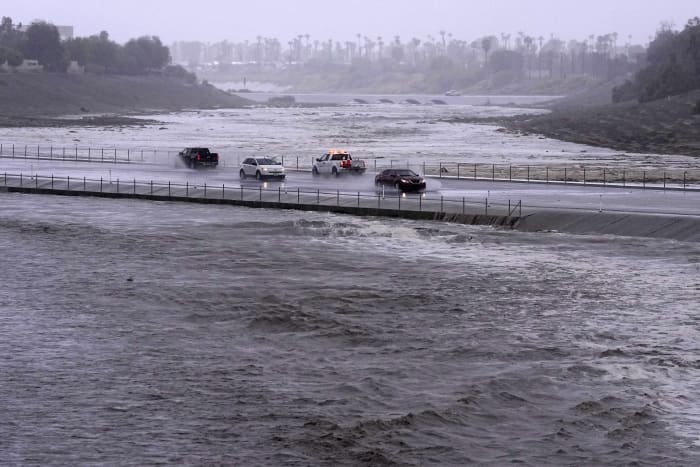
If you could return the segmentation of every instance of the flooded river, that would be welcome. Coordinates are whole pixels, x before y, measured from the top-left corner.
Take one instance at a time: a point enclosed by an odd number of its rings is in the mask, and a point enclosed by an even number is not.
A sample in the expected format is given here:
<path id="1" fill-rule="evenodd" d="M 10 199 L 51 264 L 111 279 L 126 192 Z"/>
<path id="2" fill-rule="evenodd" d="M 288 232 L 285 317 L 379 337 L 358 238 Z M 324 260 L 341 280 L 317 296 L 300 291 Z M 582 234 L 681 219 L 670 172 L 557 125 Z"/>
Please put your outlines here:
<path id="1" fill-rule="evenodd" d="M 232 207 L 0 193 L 0 260 L 1 264 L 0 461 L 3 465 L 151 464 L 258 465 L 559 465 L 699 465 L 700 461 L 700 360 L 700 245 L 667 240 L 516 232 L 451 224 Z M 228 158 L 262 149 L 276 154 L 311 153 L 339 144 L 380 157 L 411 153 L 417 156 L 545 159 L 555 152 L 575 158 L 617 154 L 533 137 L 506 136 L 486 127 L 457 126 L 437 122 L 455 106 L 369 106 L 358 108 L 225 110 L 164 115 L 162 127 L 89 129 L 0 129 L 0 139 L 35 144 L 113 144 L 124 148 L 205 144 L 222 147 Z M 489 106 L 484 112 L 507 112 Z"/>

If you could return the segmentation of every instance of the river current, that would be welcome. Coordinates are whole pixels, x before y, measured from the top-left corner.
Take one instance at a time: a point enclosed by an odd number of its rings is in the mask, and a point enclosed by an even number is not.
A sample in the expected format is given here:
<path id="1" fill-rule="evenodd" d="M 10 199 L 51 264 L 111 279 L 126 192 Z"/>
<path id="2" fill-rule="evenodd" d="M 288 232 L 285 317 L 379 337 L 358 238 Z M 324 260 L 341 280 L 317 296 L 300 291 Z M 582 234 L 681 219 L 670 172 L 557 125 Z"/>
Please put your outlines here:
<path id="1" fill-rule="evenodd" d="M 700 245 L 666 240 L 516 232 L 451 224 L 231 207 L 0 193 L 0 353 L 0 465 L 152 464 L 257 465 L 579 465 L 700 465 L 700 359 Z M 523 110 L 448 100 L 448 105 L 402 104 L 385 104 L 366 96 L 367 104 L 312 108 L 197 111 L 154 116 L 162 124 L 131 127 L 0 129 L 4 155 L 11 144 L 59 148 L 83 147 L 146 150 L 144 177 L 169 181 L 177 148 L 206 145 L 219 150 L 226 175 L 249 153 L 309 158 L 335 146 L 381 161 L 540 164 L 559 163 L 686 167 L 696 162 L 680 156 L 626 154 L 524 135 L 503 134 L 491 127 L 449 123 L 456 117 L 513 115 Z M 81 171 L 112 179 L 109 164 L 87 164 Z M 63 161 L 42 162 L 41 172 L 74 170 Z M 5 170 L 16 170 L 18 161 L 2 159 Z M 39 170 L 27 160 L 29 173 Z"/>
<path id="2" fill-rule="evenodd" d="M 2 266 L 0 313 L 0 463 L 7 465 L 145 464 L 264 465 L 589 465 L 698 465 L 700 461 L 700 359 L 700 245 L 663 240 L 516 232 L 452 224 L 231 207 L 0 193 L 0 259 Z"/>

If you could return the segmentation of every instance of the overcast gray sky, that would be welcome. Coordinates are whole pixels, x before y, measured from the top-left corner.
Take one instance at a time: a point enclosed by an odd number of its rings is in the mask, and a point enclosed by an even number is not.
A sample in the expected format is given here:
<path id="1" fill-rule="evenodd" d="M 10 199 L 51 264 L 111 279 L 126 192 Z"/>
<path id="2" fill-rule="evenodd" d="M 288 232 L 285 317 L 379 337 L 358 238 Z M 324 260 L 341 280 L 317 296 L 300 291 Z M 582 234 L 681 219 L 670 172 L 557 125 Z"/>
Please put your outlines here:
<path id="1" fill-rule="evenodd" d="M 106 30 L 115 41 L 122 43 L 131 38 L 146 35 L 158 35 L 166 45 L 176 40 L 200 40 L 204 42 L 254 40 L 256 36 L 277 37 L 284 42 L 299 34 L 309 34 L 313 40 L 353 40 L 358 32 L 373 38 L 380 36 L 387 40 L 398 34 L 404 41 L 414 37 L 423 39 L 430 35 L 437 37 L 442 29 L 459 39 L 470 40 L 489 34 L 524 32 L 531 35 L 548 37 L 552 33 L 562 39 L 583 39 L 589 36 L 617 32 L 624 43 L 631 34 L 634 43 L 646 43 L 662 21 L 672 22 L 678 30 L 692 17 L 700 15 L 700 1 L 694 0 L 444 0 L 253 0 L 244 1 L 230 0 L 103 0 L 1 0 L 0 16 L 9 16 L 16 22 L 28 23 L 39 18 L 60 25 L 73 25 L 77 36 L 86 36 Z"/>

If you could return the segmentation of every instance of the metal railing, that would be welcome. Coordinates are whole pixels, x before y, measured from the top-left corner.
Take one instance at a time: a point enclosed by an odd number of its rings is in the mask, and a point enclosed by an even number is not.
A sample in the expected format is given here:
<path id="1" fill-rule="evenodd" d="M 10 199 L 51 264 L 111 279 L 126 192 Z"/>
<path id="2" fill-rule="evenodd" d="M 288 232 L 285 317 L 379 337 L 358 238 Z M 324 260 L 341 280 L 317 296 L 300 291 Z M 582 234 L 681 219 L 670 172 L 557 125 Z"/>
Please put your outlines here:
<path id="1" fill-rule="evenodd" d="M 425 176 L 441 178 L 452 178 L 462 180 L 502 181 L 532 183 L 550 183 L 634 187 L 638 188 L 657 187 L 680 189 L 700 189 L 700 167 L 633 167 L 580 165 L 546 165 L 542 164 L 520 165 L 455 162 L 421 162 L 393 159 L 366 159 L 367 170 L 376 173 L 388 168 L 409 168 Z M 155 149 L 145 148 L 86 147 L 82 146 L 65 147 L 20 145 L 0 143 L 0 157 L 8 158 L 109 163 L 128 163 L 177 164 L 179 150 L 174 148 Z M 310 156 L 282 155 L 276 157 L 286 169 L 310 171 L 315 158 Z M 243 159 L 249 156 L 222 153 L 220 157 L 220 166 L 238 167 Z"/>
<path id="2" fill-rule="evenodd" d="M 497 201 L 487 198 L 461 198 L 431 197 L 423 193 L 408 194 L 397 192 L 388 193 L 384 191 L 375 193 L 361 192 L 331 191 L 292 189 L 280 185 L 275 189 L 270 189 L 261 184 L 256 187 L 234 186 L 182 183 L 155 181 L 125 180 L 93 179 L 85 177 L 59 177 L 52 175 L 2 173 L 0 181 L 3 187 L 13 187 L 44 192 L 48 190 L 92 194 L 105 194 L 152 198 L 157 199 L 167 198 L 176 199 L 237 201 L 243 203 L 265 203 L 273 207 L 290 207 L 319 206 L 377 210 L 495 216 L 506 217 L 520 217 L 522 213 L 522 201 Z"/>

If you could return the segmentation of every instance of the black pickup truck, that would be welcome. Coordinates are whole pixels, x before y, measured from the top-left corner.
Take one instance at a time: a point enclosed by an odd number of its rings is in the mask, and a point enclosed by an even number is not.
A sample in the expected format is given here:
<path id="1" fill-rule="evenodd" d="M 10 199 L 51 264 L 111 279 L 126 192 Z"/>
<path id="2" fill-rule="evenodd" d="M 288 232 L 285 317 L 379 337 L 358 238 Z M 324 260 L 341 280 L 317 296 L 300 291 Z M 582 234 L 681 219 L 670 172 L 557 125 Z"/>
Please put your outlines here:
<path id="1" fill-rule="evenodd" d="M 207 148 L 199 147 L 197 148 L 186 148 L 178 153 L 180 157 L 187 167 L 191 168 L 206 167 L 215 167 L 218 165 L 219 159 L 218 153 L 213 153 Z"/>

